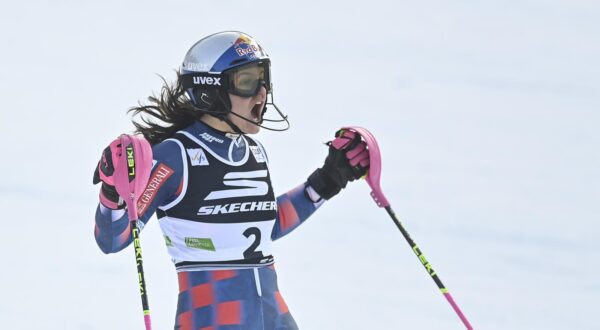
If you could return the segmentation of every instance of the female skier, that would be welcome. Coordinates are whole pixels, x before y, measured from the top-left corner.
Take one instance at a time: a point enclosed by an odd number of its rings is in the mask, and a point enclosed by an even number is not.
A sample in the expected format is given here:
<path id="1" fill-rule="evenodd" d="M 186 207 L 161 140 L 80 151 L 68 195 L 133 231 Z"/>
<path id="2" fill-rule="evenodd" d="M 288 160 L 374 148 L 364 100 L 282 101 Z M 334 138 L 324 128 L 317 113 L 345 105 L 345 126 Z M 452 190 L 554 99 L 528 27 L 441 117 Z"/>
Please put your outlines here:
<path id="1" fill-rule="evenodd" d="M 287 123 L 287 119 L 272 102 L 272 89 L 269 57 L 253 38 L 241 32 L 230 31 L 213 34 L 197 42 L 187 53 L 174 86 L 165 83 L 159 97 L 149 97 L 151 104 L 130 109 L 141 117 L 141 122 L 133 122 L 137 129 L 152 145 L 154 162 L 149 182 L 138 203 L 139 218 L 137 225 L 141 230 L 155 212 L 178 275 L 179 291 L 175 329 L 184 330 L 212 329 L 298 329 L 278 289 L 270 243 L 291 232 L 307 219 L 323 202 L 337 194 L 347 183 L 363 176 L 369 166 L 368 152 L 360 136 L 348 131 L 339 131 L 329 145 L 329 153 L 322 167 L 316 170 L 298 187 L 276 198 L 271 185 L 266 152 L 258 141 L 247 135 L 257 133 L 262 125 L 268 102 L 282 118 L 276 121 Z M 120 151 L 118 138 L 105 149 L 94 175 L 94 183 L 102 182 L 100 200 L 95 219 L 95 238 L 103 253 L 119 252 L 131 243 L 130 224 L 122 198 L 117 194 L 112 177 L 114 169 L 112 161 Z M 271 102 L 266 101 L 271 93 Z"/>

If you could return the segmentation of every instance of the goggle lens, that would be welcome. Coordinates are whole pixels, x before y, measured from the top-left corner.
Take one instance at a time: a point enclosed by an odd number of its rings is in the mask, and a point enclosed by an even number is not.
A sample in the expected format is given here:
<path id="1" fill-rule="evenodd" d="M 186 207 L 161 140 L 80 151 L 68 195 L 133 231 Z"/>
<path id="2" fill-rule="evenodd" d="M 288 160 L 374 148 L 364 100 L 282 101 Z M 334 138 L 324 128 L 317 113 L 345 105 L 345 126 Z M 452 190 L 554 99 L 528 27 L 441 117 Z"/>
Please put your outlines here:
<path id="1" fill-rule="evenodd" d="M 269 89 L 268 69 L 264 69 L 267 64 L 261 62 L 257 63 L 253 63 L 249 65 L 245 65 L 239 68 L 234 69 L 229 73 L 230 89 L 230 93 L 240 96 L 246 97 L 255 96 L 259 91 L 261 86 L 264 85 L 268 92 Z"/>

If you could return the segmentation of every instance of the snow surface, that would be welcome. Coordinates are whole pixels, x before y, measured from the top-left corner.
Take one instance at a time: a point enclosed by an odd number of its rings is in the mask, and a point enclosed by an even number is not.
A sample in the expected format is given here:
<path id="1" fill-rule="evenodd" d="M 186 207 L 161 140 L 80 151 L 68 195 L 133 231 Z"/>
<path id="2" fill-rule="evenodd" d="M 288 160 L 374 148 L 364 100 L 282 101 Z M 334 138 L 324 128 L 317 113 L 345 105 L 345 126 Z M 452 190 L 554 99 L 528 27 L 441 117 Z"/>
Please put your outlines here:
<path id="1" fill-rule="evenodd" d="M 120 133 L 133 129 L 125 110 L 160 87 L 159 73 L 171 80 L 187 49 L 201 36 L 233 28 L 256 36 L 272 57 L 276 102 L 291 117 L 292 129 L 285 133 L 260 132 L 259 137 L 268 149 L 275 188 L 280 194 L 302 182 L 325 157 L 324 143 L 338 127 L 350 124 L 367 127 L 379 138 L 384 160 L 382 187 L 404 224 L 476 329 L 600 329 L 597 300 L 600 296 L 598 244 L 600 205 L 600 64 L 600 4 L 596 1 L 561 0 L 487 1 L 269 1 L 47 1 L 4 2 L 0 7 L 0 89 L 2 97 L 0 129 L 4 142 L 0 148 L 0 204 L 5 225 L 0 243 L 0 329 L 143 329 L 132 248 L 106 257 L 95 245 L 92 230 L 98 188 L 91 185 L 92 170 L 104 146 Z M 463 329 L 462 325 L 384 211 L 371 202 L 366 183 L 356 183 L 326 205 L 300 229 L 275 245 L 280 288 L 301 329 Z M 154 219 L 141 234 L 154 329 L 172 329 L 176 304 L 176 276 Z"/>

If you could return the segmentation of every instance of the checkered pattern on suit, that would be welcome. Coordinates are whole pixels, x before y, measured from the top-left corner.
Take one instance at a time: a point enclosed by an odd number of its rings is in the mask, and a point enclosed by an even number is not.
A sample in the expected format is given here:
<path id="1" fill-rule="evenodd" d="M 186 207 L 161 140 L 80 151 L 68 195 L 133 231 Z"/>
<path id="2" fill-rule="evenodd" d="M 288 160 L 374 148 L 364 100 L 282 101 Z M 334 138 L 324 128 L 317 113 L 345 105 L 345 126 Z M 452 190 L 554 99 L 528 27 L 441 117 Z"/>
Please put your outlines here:
<path id="1" fill-rule="evenodd" d="M 178 272 L 179 288 L 179 294 L 175 330 L 294 330 L 298 328 L 285 303 L 278 289 L 275 269 L 273 265 L 257 268 L 258 276 L 253 269 L 221 270 Z M 259 286 L 255 280 L 259 277 Z"/>

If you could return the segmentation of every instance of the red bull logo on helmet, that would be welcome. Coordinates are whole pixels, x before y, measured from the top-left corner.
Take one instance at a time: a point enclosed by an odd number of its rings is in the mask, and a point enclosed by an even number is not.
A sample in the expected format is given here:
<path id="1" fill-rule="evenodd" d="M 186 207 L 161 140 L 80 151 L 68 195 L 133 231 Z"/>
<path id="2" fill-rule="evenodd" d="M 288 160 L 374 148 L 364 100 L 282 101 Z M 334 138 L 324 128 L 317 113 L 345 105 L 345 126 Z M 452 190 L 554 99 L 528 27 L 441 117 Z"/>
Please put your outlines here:
<path id="1" fill-rule="evenodd" d="M 253 42 L 253 40 L 245 36 L 240 36 L 233 44 L 235 48 L 236 52 L 239 56 L 243 56 L 247 55 L 253 57 L 255 52 L 259 52 L 259 48 Z"/>

